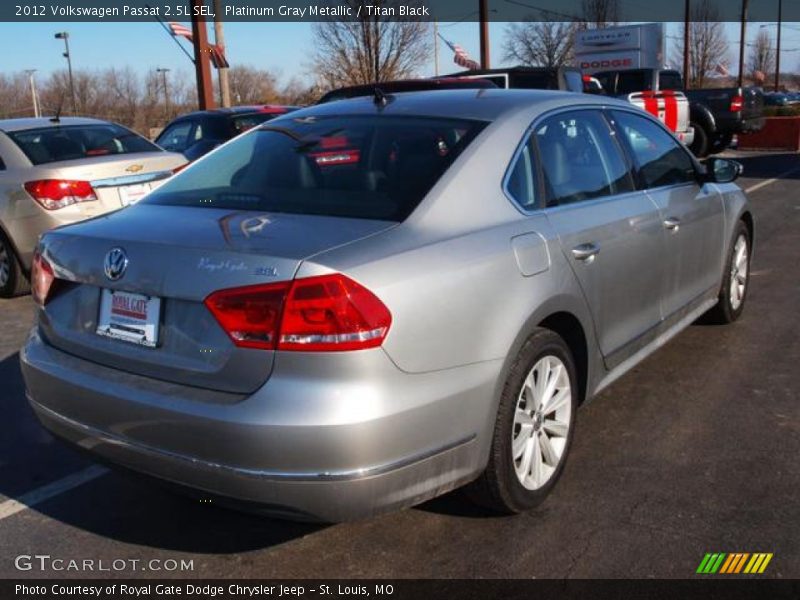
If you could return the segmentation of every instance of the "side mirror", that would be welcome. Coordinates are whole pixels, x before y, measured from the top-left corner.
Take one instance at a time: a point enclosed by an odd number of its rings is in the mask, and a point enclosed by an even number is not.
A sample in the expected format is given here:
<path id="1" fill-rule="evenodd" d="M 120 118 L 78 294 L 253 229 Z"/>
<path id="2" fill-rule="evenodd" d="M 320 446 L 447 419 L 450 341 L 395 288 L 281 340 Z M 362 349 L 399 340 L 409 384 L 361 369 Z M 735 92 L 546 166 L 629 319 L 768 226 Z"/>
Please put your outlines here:
<path id="1" fill-rule="evenodd" d="M 733 160 L 716 157 L 711 157 L 704 161 L 706 172 L 705 180 L 716 183 L 729 183 L 734 181 L 743 173 L 743 167 L 741 163 Z"/>

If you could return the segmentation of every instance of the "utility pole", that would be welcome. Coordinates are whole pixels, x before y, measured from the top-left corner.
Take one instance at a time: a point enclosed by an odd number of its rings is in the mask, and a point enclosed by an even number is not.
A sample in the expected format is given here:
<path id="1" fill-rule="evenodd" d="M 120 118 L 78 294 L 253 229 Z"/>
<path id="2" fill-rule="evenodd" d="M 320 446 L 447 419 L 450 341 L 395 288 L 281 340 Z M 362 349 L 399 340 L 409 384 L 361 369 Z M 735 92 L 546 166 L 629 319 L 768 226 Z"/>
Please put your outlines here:
<path id="1" fill-rule="evenodd" d="M 38 103 L 34 75 L 37 69 L 28 69 L 24 71 L 29 77 L 32 99 L 34 114 L 36 118 L 40 118 L 40 112 Z"/>
<path id="2" fill-rule="evenodd" d="M 72 105 L 72 111 L 73 115 L 77 114 L 76 98 L 71 60 L 71 56 L 68 43 L 69 33 L 65 31 L 59 32 L 54 35 L 54 39 L 63 39 L 65 44 L 65 51 L 62 55 L 67 59 L 69 81 Z"/>
<path id="3" fill-rule="evenodd" d="M 685 0 L 684 38 L 683 74 L 685 88 L 690 89 L 690 28 L 690 0 Z"/>
<path id="4" fill-rule="evenodd" d="M 744 82 L 744 78 L 746 38 L 746 28 L 747 12 L 749 0 L 741 0 L 742 2 L 741 22 L 740 43 L 739 60 L 738 87 L 743 87 Z"/>
<path id="5" fill-rule="evenodd" d="M 222 0 L 214 0 L 214 12 L 215 16 L 214 20 L 215 44 L 224 54 L 225 48 L 222 15 L 223 13 Z M 221 103 L 223 107 L 230 107 L 231 103 L 228 67 L 223 68 L 219 68 L 218 71 Z"/>
<path id="6" fill-rule="evenodd" d="M 195 67 L 199 110 L 205 110 L 214 108 L 215 104 L 211 74 L 210 57 L 206 25 L 205 7 L 204 0 L 191 0 L 192 17 L 191 18 L 193 39 Z"/>
<path id="7" fill-rule="evenodd" d="M 480 41 L 480 57 L 481 67 L 484 69 L 490 69 L 489 33 L 488 20 L 488 0 L 479 0 Z"/>
<path id="8" fill-rule="evenodd" d="M 438 77 L 440 72 L 439 57 L 438 29 L 438 21 L 434 18 L 433 25 L 434 51 L 435 69 L 435 76 Z"/>
<path id="9" fill-rule="evenodd" d="M 780 83 L 780 64 L 781 42 L 782 16 L 782 0 L 778 0 L 778 11 L 777 34 L 776 64 L 774 88 L 776 92 L 779 91 Z"/>
<path id="10" fill-rule="evenodd" d="M 170 112 L 169 101 L 167 74 L 170 70 L 169 68 L 160 68 L 160 67 L 155 70 L 162 75 L 163 88 L 165 101 L 165 123 L 169 121 L 169 116 Z"/>

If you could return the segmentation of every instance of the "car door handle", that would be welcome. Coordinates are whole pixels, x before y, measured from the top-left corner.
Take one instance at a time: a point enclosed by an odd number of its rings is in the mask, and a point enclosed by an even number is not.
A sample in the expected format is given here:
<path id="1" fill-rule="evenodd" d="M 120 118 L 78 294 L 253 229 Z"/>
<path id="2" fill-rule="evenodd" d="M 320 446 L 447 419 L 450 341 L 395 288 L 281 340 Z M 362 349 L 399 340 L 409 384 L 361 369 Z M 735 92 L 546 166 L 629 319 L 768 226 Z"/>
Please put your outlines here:
<path id="1" fill-rule="evenodd" d="M 673 217 L 671 217 L 664 220 L 663 224 L 665 228 L 671 231 L 676 232 L 678 231 L 680 224 L 680 219 Z"/>
<path id="2" fill-rule="evenodd" d="M 594 243 L 585 243 L 579 245 L 572 249 L 572 253 L 575 259 L 587 262 L 591 262 L 598 253 L 600 249 L 598 245 Z"/>

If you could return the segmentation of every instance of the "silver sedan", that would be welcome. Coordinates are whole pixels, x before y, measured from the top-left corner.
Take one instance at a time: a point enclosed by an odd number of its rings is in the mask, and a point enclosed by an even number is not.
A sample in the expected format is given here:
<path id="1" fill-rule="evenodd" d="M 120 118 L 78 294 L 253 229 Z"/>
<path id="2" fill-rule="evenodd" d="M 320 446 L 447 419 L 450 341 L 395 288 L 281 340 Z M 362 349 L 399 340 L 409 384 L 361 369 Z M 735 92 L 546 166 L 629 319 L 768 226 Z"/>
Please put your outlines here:
<path id="1" fill-rule="evenodd" d="M 54 227 L 87 219 L 135 202 L 168 177 L 186 161 L 181 155 L 167 152 L 135 133 L 117 124 L 95 119 L 70 117 L 55 118 L 0 119 L 0 297 L 9 297 L 27 290 L 33 252 L 40 234 Z"/>
<path id="2" fill-rule="evenodd" d="M 346 520 L 412 505 L 467 483 L 475 500 L 506 514 L 527 510 L 542 501 L 560 477 L 570 447 L 577 409 L 699 317 L 729 323 L 741 315 L 747 293 L 754 223 L 745 195 L 734 183 L 740 165 L 717 157 L 700 165 L 657 120 L 623 102 L 585 95 L 514 90 L 464 90 L 385 95 L 331 103 L 289 114 L 221 146 L 128 209 L 44 234 L 34 260 L 34 291 L 39 316 L 20 356 L 31 406 L 50 432 L 108 462 L 173 483 L 219 502 L 297 519 Z"/>

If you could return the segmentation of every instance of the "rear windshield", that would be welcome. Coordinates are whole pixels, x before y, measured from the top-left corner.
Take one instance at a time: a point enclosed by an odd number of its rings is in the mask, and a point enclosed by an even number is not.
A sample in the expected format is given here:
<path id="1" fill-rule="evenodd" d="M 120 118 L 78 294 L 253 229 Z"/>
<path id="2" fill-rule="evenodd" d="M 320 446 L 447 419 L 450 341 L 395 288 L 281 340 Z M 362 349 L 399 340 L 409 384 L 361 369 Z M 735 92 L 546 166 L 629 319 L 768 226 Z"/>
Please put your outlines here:
<path id="1" fill-rule="evenodd" d="M 408 216 L 456 158 L 487 123 L 479 121 L 431 118 L 369 116 L 303 117 L 280 120 L 232 141 L 160 187 L 141 202 L 162 205 L 188 205 L 236 210 L 251 210 L 401 221 Z"/>
<path id="2" fill-rule="evenodd" d="M 10 132 L 6 133 L 20 148 L 31 161 L 35 165 L 100 156 L 144 152 L 162 152 L 163 150 L 142 137 L 123 127 L 112 123 L 104 124 L 57 126 Z"/>

